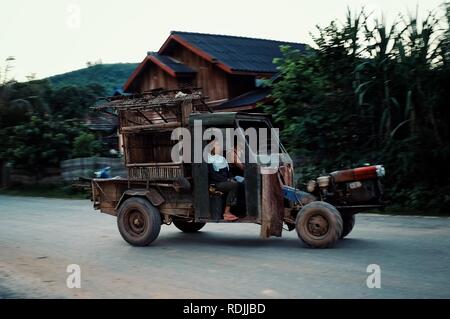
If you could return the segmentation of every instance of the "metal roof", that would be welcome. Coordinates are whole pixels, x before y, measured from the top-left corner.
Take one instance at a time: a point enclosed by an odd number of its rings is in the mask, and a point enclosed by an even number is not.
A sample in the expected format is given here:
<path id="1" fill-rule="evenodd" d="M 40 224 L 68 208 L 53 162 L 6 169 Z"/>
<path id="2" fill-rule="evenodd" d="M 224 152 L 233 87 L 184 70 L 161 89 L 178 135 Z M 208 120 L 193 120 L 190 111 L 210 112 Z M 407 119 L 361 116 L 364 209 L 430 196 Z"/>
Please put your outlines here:
<path id="1" fill-rule="evenodd" d="M 196 113 L 190 114 L 189 119 L 189 126 L 194 126 L 195 125 L 194 121 L 201 121 L 201 125 L 204 125 L 210 127 L 216 126 L 217 127 L 223 127 L 225 126 L 230 127 L 234 127 L 236 119 L 249 119 L 247 120 L 256 119 L 270 119 L 269 115 L 262 113 L 233 112 L 216 112 L 212 113 Z"/>
<path id="2" fill-rule="evenodd" d="M 148 52 L 148 56 L 150 56 L 156 59 L 161 63 L 166 66 L 174 72 L 174 73 L 179 74 L 192 74 L 196 73 L 196 71 L 182 63 L 169 56 L 165 55 L 162 55 L 157 52 Z"/>
<path id="3" fill-rule="evenodd" d="M 215 110 L 234 108 L 245 106 L 254 105 L 259 102 L 265 99 L 270 93 L 270 88 L 258 88 L 258 89 L 251 91 L 236 97 L 214 107 Z"/>
<path id="4" fill-rule="evenodd" d="M 273 62 L 274 58 L 282 57 L 280 50 L 280 46 L 287 45 L 294 49 L 304 52 L 306 48 L 306 44 L 253 38 L 235 36 L 210 34 L 176 31 L 172 31 L 171 34 L 180 37 L 186 41 L 191 45 L 203 51 L 215 59 L 225 64 L 235 71 L 270 73 L 277 72 L 276 66 Z"/>

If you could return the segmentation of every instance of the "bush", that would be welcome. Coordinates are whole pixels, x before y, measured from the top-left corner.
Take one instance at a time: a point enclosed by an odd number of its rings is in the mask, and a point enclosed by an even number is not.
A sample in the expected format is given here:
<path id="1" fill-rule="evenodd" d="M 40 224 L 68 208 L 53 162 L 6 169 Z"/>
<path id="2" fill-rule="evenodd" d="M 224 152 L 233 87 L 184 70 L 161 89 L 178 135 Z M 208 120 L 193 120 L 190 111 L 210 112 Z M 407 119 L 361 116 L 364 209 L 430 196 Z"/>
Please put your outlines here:
<path id="1" fill-rule="evenodd" d="M 447 5 L 446 15 L 440 18 L 430 13 L 420 24 L 418 17 L 410 17 L 406 23 L 397 23 L 390 27 L 367 15 L 363 11 L 356 15 L 349 12 L 347 19 L 343 24 L 333 22 L 327 27 L 318 29 L 318 34 L 314 39 L 316 48 L 307 54 L 301 54 L 286 47 L 282 48 L 283 58 L 276 60 L 281 76 L 271 84 L 274 104 L 265 107 L 266 111 L 272 113 L 275 121 L 282 130 L 282 137 L 290 150 L 302 158 L 299 174 L 307 178 L 328 171 L 366 164 L 385 164 L 387 173 L 385 181 L 386 189 L 394 203 L 413 209 L 435 210 L 448 213 L 450 202 L 449 193 L 450 177 L 450 114 L 447 109 L 450 92 L 447 87 L 450 82 L 450 30 L 449 25 L 450 5 Z"/>
<path id="2" fill-rule="evenodd" d="M 81 134 L 75 138 L 73 145 L 73 150 L 72 157 L 82 157 L 99 156 L 102 150 L 102 146 L 101 142 L 97 140 L 94 134 L 85 132 L 81 132 Z"/>

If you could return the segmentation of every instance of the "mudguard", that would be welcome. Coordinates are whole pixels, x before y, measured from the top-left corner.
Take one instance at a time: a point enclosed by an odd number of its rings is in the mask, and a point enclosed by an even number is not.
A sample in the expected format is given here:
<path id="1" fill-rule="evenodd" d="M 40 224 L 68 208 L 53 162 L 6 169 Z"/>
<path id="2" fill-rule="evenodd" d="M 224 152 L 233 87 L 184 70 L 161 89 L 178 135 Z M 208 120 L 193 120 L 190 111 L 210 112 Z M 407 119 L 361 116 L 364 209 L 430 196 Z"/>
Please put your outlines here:
<path id="1" fill-rule="evenodd" d="M 161 194 L 155 189 L 151 188 L 147 189 L 139 189 L 133 190 L 133 189 L 125 191 L 122 195 L 116 206 L 116 211 L 122 203 L 124 201 L 128 198 L 138 196 L 147 198 L 153 206 L 157 207 L 158 206 L 159 206 L 166 201 L 165 200 Z"/>

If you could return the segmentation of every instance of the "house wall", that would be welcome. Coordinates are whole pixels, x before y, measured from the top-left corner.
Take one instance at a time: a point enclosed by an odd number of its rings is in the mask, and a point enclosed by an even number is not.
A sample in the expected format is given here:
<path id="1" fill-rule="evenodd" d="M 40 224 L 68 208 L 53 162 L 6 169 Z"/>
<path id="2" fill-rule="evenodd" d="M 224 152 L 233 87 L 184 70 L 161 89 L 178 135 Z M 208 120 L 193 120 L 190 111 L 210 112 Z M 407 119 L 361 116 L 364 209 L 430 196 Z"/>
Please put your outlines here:
<path id="1" fill-rule="evenodd" d="M 158 66 L 153 63 L 148 63 L 143 69 L 139 76 L 134 80 L 132 84 L 128 90 L 130 92 L 142 92 L 150 90 L 163 88 L 164 89 L 178 89 L 178 83 L 177 79 L 173 77 Z"/>
<path id="2" fill-rule="evenodd" d="M 255 89 L 255 81 L 256 77 L 253 75 L 239 75 L 229 74 L 220 68 L 214 63 L 210 62 L 178 43 L 174 43 L 170 48 L 163 53 L 170 56 L 188 66 L 197 72 L 194 78 L 177 76 L 177 78 L 173 77 L 154 63 L 148 63 L 131 85 L 128 90 L 130 92 L 141 92 L 159 88 L 170 89 L 178 89 L 190 85 L 193 87 L 198 87 L 203 89 L 203 95 L 207 97 L 209 102 L 218 101 L 226 99 L 230 99 Z"/>
<path id="3" fill-rule="evenodd" d="M 197 87 L 201 87 L 203 90 L 203 94 L 208 97 L 210 101 L 225 99 L 229 98 L 228 86 L 227 73 L 213 64 L 184 47 L 178 44 L 167 54 L 168 54 L 186 65 L 197 71 L 197 74 L 193 84 Z"/>

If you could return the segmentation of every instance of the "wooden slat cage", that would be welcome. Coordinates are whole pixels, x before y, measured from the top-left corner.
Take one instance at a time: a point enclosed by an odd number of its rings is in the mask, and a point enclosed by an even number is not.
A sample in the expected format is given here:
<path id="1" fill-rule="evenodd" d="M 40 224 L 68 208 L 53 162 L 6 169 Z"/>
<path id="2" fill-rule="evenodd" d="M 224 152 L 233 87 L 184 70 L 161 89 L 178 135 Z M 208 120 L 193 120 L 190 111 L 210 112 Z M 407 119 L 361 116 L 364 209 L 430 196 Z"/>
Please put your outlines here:
<path id="1" fill-rule="evenodd" d="M 183 164 L 179 163 L 146 163 L 148 164 L 128 165 L 128 170 L 129 180 L 174 180 L 181 177 L 185 177 L 183 168 Z"/>
<path id="2" fill-rule="evenodd" d="M 106 102 L 95 108 L 99 110 L 111 112 L 119 116 L 120 132 L 123 136 L 125 159 L 129 180 L 142 180 L 146 181 L 157 180 L 172 181 L 181 177 L 187 177 L 185 168 L 182 163 L 173 163 L 171 157 L 172 147 L 179 141 L 171 140 L 171 133 L 174 128 L 189 125 L 189 115 L 194 112 L 212 112 L 205 102 L 199 90 L 191 90 L 186 92 L 170 91 L 147 92 L 137 95 L 107 98 Z"/>

